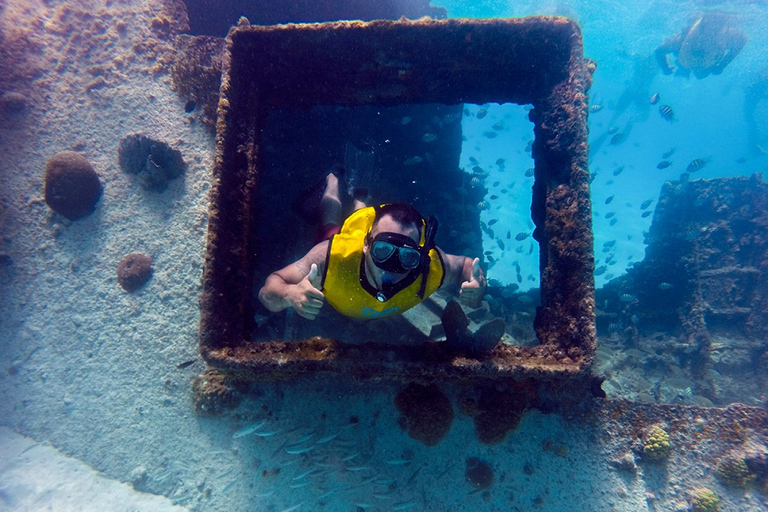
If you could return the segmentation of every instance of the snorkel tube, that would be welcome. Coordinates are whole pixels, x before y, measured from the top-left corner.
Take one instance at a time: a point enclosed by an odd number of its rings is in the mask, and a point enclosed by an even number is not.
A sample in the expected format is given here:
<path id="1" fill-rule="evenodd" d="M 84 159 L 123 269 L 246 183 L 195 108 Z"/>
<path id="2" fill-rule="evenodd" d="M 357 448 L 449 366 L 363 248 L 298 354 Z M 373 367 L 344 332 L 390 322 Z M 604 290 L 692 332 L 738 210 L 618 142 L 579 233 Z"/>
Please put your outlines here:
<path id="1" fill-rule="evenodd" d="M 438 220 L 431 214 L 426 222 L 424 244 L 421 249 L 421 259 L 419 267 L 419 270 L 422 276 L 422 280 L 418 294 L 419 299 L 423 299 L 424 297 L 430 265 L 430 250 L 435 248 L 434 240 L 438 227 Z"/>

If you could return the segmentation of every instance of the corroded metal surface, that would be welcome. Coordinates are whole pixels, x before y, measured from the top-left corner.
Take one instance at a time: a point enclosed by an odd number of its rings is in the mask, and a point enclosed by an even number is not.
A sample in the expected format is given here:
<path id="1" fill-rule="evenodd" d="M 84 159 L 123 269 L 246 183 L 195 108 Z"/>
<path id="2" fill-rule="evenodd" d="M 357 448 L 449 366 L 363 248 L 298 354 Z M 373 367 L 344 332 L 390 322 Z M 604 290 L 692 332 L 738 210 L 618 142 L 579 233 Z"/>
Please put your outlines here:
<path id="1" fill-rule="evenodd" d="M 343 22 L 308 25 L 241 27 L 230 32 L 221 92 L 207 250 L 201 306 L 200 350 L 210 365 L 239 374 L 293 374 L 309 371 L 354 372 L 373 377 L 409 378 L 424 375 L 449 378 L 542 378 L 583 376 L 589 371 L 595 349 L 593 260 L 587 161 L 587 94 L 594 66 L 584 58 L 580 30 L 574 22 L 561 17 L 535 17 L 522 19 Z M 535 177 L 532 212 L 541 253 L 542 305 L 534 322 L 541 345 L 533 348 L 498 347 L 483 361 L 454 356 L 441 346 L 389 347 L 385 342 L 345 345 L 332 340 L 276 341 L 256 345 L 250 342 L 254 329 L 252 303 L 253 256 L 259 247 L 255 235 L 255 194 L 264 165 L 261 144 L 265 110 L 274 107 L 329 104 L 347 106 L 429 103 L 464 103 L 508 102 L 533 105 Z"/>
<path id="2" fill-rule="evenodd" d="M 568 376 L 578 375 L 582 369 L 577 361 L 556 357 L 543 346 L 531 347 L 498 346 L 486 357 L 481 360 L 459 355 L 446 348 L 446 344 L 437 342 L 414 345 L 393 345 L 382 343 L 369 343 L 353 344 L 317 337 L 306 340 L 286 343 L 281 341 L 247 343 L 237 347 L 212 350 L 206 353 L 206 360 L 215 367 L 237 374 L 246 379 L 252 371 L 257 378 L 269 378 L 273 375 L 284 377 L 306 373 L 334 372 L 362 379 L 386 377 L 407 380 L 487 378 L 499 379 L 531 377 L 546 378 L 556 372 Z"/>

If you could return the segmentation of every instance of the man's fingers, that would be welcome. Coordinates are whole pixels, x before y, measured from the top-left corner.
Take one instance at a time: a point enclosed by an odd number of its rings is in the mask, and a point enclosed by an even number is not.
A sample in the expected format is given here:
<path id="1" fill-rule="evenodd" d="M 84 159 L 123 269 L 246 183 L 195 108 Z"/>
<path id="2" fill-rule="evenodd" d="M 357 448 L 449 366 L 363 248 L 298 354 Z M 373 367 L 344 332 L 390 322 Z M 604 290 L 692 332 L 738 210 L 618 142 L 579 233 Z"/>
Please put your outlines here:
<path id="1" fill-rule="evenodd" d="M 318 315 L 323 304 L 322 301 L 315 300 L 306 302 L 299 308 L 297 310 L 300 316 L 312 320 Z"/>
<path id="2" fill-rule="evenodd" d="M 298 310 L 297 313 L 302 317 L 310 320 L 314 320 L 317 317 L 318 313 L 317 311 L 313 312 L 305 311 Z"/>
<path id="3" fill-rule="evenodd" d="M 309 290 L 311 291 L 307 291 L 306 296 L 308 300 L 314 300 L 322 302 L 324 301 L 324 294 L 321 292 L 317 290 Z"/>
<path id="4" fill-rule="evenodd" d="M 473 261 L 473 266 L 472 270 L 473 278 L 477 281 L 480 276 L 480 262 L 479 258 L 475 258 Z"/>
<path id="5" fill-rule="evenodd" d="M 307 308 L 311 308 L 319 310 L 323 305 L 323 301 L 317 298 L 310 298 L 305 302 L 304 307 Z"/>
<path id="6" fill-rule="evenodd" d="M 319 272 L 317 264 L 313 263 L 312 262 L 310 270 L 307 276 L 308 280 L 313 287 L 317 288 L 321 285 L 320 281 Z"/>

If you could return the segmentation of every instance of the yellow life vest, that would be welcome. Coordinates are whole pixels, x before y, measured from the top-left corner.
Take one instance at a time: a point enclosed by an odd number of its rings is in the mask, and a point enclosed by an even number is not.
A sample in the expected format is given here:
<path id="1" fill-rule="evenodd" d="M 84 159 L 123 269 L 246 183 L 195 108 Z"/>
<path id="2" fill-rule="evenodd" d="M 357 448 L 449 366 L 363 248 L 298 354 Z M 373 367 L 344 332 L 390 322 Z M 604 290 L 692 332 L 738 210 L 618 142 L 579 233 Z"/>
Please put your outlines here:
<path id="1" fill-rule="evenodd" d="M 427 281 L 423 299 L 418 296 L 424 275 L 419 273 L 413 282 L 389 298 L 378 297 L 370 291 L 372 287 L 367 282 L 363 285 L 362 280 L 367 278 L 363 275 L 364 258 L 363 249 L 366 236 L 372 228 L 376 215 L 376 207 L 367 207 L 356 211 L 346 219 L 339 233 L 330 239 L 323 278 L 322 290 L 328 303 L 343 315 L 360 319 L 371 319 L 400 314 L 418 304 L 441 286 L 444 275 L 444 264 L 437 249 L 432 248 L 429 253 L 430 258 L 429 271 L 426 276 Z M 424 246 L 425 224 L 422 219 L 422 225 L 420 245 Z"/>

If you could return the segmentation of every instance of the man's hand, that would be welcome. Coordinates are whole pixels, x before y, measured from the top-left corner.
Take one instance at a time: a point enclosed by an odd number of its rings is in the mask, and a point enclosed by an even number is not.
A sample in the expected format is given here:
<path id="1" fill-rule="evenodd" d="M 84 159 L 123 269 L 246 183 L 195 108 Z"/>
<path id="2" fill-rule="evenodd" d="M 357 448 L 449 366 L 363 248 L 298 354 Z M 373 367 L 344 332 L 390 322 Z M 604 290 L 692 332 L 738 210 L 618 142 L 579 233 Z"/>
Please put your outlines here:
<path id="1" fill-rule="evenodd" d="M 301 316 L 308 319 L 313 320 L 317 317 L 324 302 L 324 295 L 318 288 L 321 283 L 321 279 L 318 275 L 318 269 L 317 264 L 313 263 L 308 274 L 297 284 L 290 287 L 290 290 L 286 298 L 292 308 Z"/>
<path id="2" fill-rule="evenodd" d="M 486 290 L 486 280 L 480 268 L 479 258 L 475 258 L 472 263 L 472 270 L 471 277 L 467 280 L 461 283 L 461 287 L 459 295 L 462 303 L 473 308 L 479 307 Z"/>

